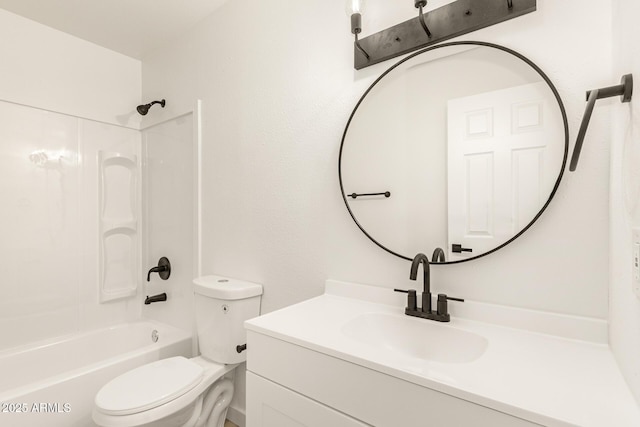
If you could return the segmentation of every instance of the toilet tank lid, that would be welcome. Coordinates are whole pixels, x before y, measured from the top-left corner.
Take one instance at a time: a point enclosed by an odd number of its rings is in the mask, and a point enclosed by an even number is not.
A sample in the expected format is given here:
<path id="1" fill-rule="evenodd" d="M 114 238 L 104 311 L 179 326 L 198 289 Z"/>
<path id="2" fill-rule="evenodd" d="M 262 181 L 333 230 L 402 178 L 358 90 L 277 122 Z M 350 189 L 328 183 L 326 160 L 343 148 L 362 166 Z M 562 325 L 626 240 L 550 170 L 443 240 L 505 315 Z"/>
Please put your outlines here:
<path id="1" fill-rule="evenodd" d="M 235 300 L 249 298 L 261 295 L 263 290 L 262 285 L 254 283 L 231 278 L 213 275 L 199 277 L 194 280 L 194 292 L 209 297 L 224 300 Z"/>

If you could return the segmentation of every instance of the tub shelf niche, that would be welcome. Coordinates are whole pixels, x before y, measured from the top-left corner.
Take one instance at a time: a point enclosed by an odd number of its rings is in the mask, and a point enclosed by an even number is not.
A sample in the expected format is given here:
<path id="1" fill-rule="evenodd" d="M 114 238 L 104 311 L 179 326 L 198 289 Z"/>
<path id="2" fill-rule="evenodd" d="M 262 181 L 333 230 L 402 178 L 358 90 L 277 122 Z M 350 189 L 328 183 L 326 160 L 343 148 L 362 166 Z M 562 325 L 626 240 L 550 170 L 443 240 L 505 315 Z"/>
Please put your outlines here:
<path id="1" fill-rule="evenodd" d="M 138 282 L 138 255 L 139 239 L 137 207 L 138 203 L 138 171 L 137 156 L 101 151 L 98 153 L 99 169 L 98 185 L 99 195 L 99 258 L 99 282 L 100 290 L 99 295 L 101 303 L 113 300 L 130 297 L 136 294 Z"/>

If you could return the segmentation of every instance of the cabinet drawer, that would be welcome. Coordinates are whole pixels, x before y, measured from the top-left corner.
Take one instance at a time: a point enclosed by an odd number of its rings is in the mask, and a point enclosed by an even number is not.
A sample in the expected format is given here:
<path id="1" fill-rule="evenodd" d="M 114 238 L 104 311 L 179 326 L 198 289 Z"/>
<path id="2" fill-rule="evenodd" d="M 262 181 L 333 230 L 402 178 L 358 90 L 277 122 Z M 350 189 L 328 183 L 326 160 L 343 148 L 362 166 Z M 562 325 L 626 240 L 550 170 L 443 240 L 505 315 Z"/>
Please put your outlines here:
<path id="1" fill-rule="evenodd" d="M 367 425 L 345 415 L 252 373 L 247 371 L 247 402 L 246 413 L 247 427 L 366 427 Z"/>

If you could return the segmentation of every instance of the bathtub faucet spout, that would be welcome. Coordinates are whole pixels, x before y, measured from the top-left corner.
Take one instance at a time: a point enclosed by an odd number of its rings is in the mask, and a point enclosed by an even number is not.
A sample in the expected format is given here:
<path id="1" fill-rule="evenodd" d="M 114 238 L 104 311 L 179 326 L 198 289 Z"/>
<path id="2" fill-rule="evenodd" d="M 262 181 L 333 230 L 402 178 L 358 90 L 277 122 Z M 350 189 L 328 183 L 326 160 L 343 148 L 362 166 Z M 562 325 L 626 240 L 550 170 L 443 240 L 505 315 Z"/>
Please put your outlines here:
<path id="1" fill-rule="evenodd" d="M 164 293 L 152 296 L 147 296 L 144 303 L 146 305 L 148 305 L 152 303 L 166 301 L 167 299 L 167 294 L 165 293 Z"/>

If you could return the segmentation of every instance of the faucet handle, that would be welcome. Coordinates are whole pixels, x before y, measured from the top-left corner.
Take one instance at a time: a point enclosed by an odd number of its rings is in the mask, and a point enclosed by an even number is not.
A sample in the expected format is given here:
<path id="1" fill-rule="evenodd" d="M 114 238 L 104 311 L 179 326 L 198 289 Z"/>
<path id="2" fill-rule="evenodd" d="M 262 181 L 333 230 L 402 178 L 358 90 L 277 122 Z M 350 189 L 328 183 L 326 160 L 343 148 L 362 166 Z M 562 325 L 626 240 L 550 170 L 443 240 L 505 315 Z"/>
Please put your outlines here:
<path id="1" fill-rule="evenodd" d="M 448 307 L 447 300 L 457 301 L 460 302 L 464 302 L 464 299 L 452 297 L 450 297 L 445 294 L 438 294 L 437 301 L 437 315 L 444 316 L 448 316 Z"/>
<path id="2" fill-rule="evenodd" d="M 151 273 L 159 273 L 159 275 L 162 280 L 166 280 L 170 277 L 171 271 L 171 265 L 169 260 L 165 257 L 161 257 L 158 262 L 157 266 L 150 269 L 147 274 L 147 282 L 149 282 Z"/>
<path id="3" fill-rule="evenodd" d="M 408 294 L 407 301 L 407 305 L 406 309 L 410 311 L 417 311 L 417 301 L 416 290 L 412 289 L 408 290 L 398 289 L 394 289 L 395 292 L 407 293 Z"/>

